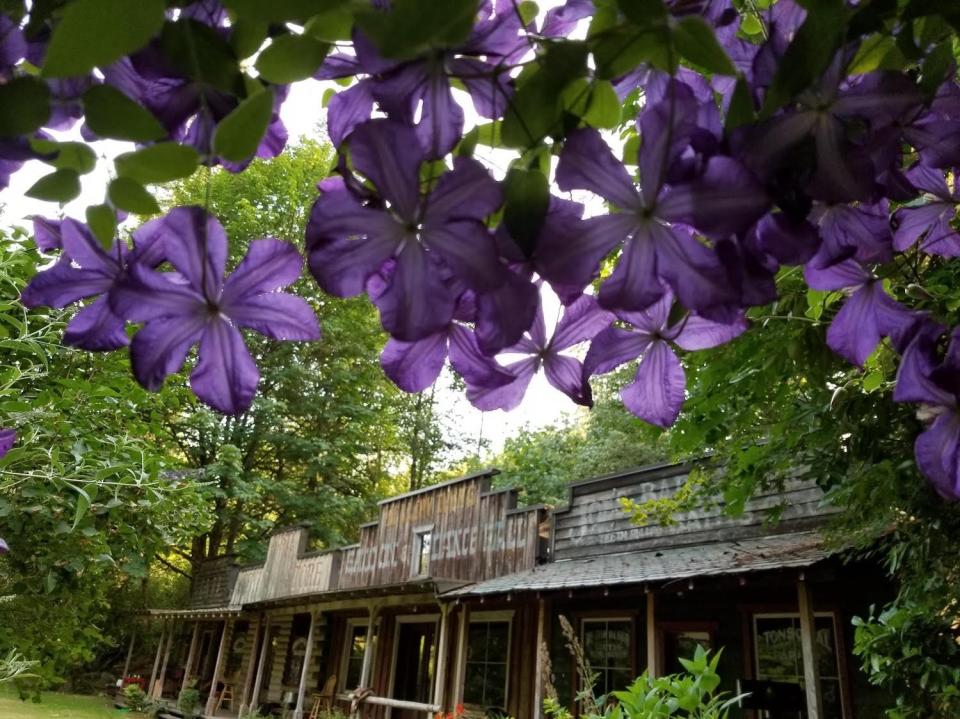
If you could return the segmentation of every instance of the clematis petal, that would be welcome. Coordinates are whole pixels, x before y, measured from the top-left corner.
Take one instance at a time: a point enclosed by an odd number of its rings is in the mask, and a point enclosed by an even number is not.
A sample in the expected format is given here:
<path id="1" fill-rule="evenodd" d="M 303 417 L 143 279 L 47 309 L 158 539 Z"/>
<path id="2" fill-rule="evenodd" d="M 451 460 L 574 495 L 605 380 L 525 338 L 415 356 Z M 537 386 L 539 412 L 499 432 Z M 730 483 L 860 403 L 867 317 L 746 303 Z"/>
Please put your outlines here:
<path id="1" fill-rule="evenodd" d="M 109 275 L 116 275 L 119 271 L 119 262 L 115 255 L 108 255 L 87 227 L 73 219 L 67 218 L 61 222 L 61 244 L 66 255 L 83 269 L 96 271 Z M 113 250 L 118 250 L 115 244 Z"/>
<path id="2" fill-rule="evenodd" d="M 483 411 L 490 411 L 498 409 L 509 411 L 517 407 L 521 402 L 529 385 L 539 366 L 539 360 L 535 357 L 530 357 L 508 365 L 505 369 L 515 378 L 507 384 L 491 387 L 484 383 L 472 387 L 468 382 L 467 397 L 473 406 Z"/>
<path id="3" fill-rule="evenodd" d="M 481 163 L 470 158 L 458 157 L 454 161 L 453 170 L 444 173 L 431 193 L 425 210 L 423 220 L 425 225 L 434 226 L 451 219 L 464 219 L 483 220 L 497 210 L 503 199 L 501 186 L 491 176 Z"/>
<path id="4" fill-rule="evenodd" d="M 945 174 L 942 170 L 918 163 L 905 172 L 906 179 L 918 190 L 932 195 L 939 200 L 949 201 L 954 198 L 947 185 Z"/>
<path id="5" fill-rule="evenodd" d="M 743 334 L 747 328 L 746 318 L 741 314 L 732 323 L 722 323 L 709 320 L 695 314 L 691 314 L 683 321 L 682 328 L 673 340 L 680 348 L 689 351 L 695 351 L 713 348 L 726 343 Z"/>
<path id="6" fill-rule="evenodd" d="M 539 300 L 539 293 L 536 285 L 527 278 L 509 270 L 503 270 L 505 280 L 499 288 L 487 293 L 482 293 L 477 297 L 476 340 L 483 354 L 490 355 L 516 343 L 531 326 L 534 320 Z"/>
<path id="7" fill-rule="evenodd" d="M 884 336 L 892 336 L 908 330 L 916 318 L 908 311 L 899 305 L 886 294 L 879 280 L 872 280 L 853 293 L 836 315 L 827 332 L 827 343 L 835 352 L 854 364 L 862 366 Z"/>
<path id="8" fill-rule="evenodd" d="M 101 296 L 91 304 L 82 308 L 70 321 L 63 336 L 64 344 L 92 351 L 112 351 L 130 343 L 125 330 L 125 320 L 113 313 L 107 297 Z"/>
<path id="9" fill-rule="evenodd" d="M 140 225 L 132 234 L 133 244 L 133 250 L 128 259 L 131 263 L 135 262 L 151 268 L 157 267 L 166 260 L 165 242 L 170 232 L 170 228 L 162 216 Z"/>
<path id="10" fill-rule="evenodd" d="M 635 380 L 621 390 L 621 397 L 628 410 L 636 416 L 652 424 L 665 428 L 673 424 L 679 414 L 685 396 L 685 375 L 678 359 L 666 342 L 659 341 L 652 344 L 640 362 Z"/>
<path id="11" fill-rule="evenodd" d="M 816 268 L 809 264 L 804 267 L 804 278 L 807 284 L 813 289 L 823 291 L 831 291 L 859 287 L 870 281 L 873 276 L 855 260 L 847 260 L 840 263 L 821 269 Z"/>
<path id="12" fill-rule="evenodd" d="M 917 437 L 914 447 L 918 466 L 939 494 L 944 498 L 955 501 L 960 499 L 960 417 L 952 410 L 939 415 L 929 427 Z"/>
<path id="13" fill-rule="evenodd" d="M 670 230 L 658 224 L 647 222 L 636 228 L 631 238 L 625 243 L 623 251 L 610 277 L 606 279 L 600 287 L 599 296 L 600 303 L 606 308 L 628 311 L 642 311 L 663 297 L 664 288 L 657 273 L 657 251 L 656 238 L 662 234 L 667 233 L 666 241 L 670 241 L 669 236 Z"/>
<path id="14" fill-rule="evenodd" d="M 758 249 L 784 264 L 794 265 L 806 263 L 814 256 L 820 244 L 820 237 L 813 225 L 805 220 L 794 220 L 781 213 L 771 213 L 764 216 L 757 224 L 756 235 Z"/>
<path id="15" fill-rule="evenodd" d="M 583 295 L 566 307 L 557 325 L 549 345 L 552 355 L 592 338 L 612 323 L 615 317 L 612 313 L 601 307 L 596 298 L 590 295 Z"/>
<path id="16" fill-rule="evenodd" d="M 36 274 L 22 292 L 21 299 L 24 305 L 31 308 L 43 305 L 60 308 L 64 307 L 78 300 L 108 291 L 114 283 L 114 278 L 99 271 L 80 269 L 73 266 L 69 257 L 63 256 L 50 268 Z"/>
<path id="17" fill-rule="evenodd" d="M 149 322 L 160 318 L 182 316 L 201 316 L 207 314 L 208 308 L 206 299 L 182 277 L 174 273 L 160 273 L 140 265 L 132 265 L 126 277 L 115 284 L 109 295 L 112 312 L 131 322 Z"/>
<path id="18" fill-rule="evenodd" d="M 151 391 L 159 390 L 167 376 L 176 372 L 181 368 L 191 347 L 200 339 L 204 328 L 204 317 L 171 317 L 158 319 L 148 323 L 135 334 L 130 346 L 130 359 L 133 372 L 137 380 L 142 386 Z"/>
<path id="19" fill-rule="evenodd" d="M 464 125 L 464 111 L 455 100 L 447 76 L 443 73 L 432 73 L 426 83 L 422 100 L 420 121 L 416 124 L 416 131 L 427 157 L 433 159 L 440 158 L 451 152 L 461 138 Z"/>
<path id="20" fill-rule="evenodd" d="M 893 245 L 895 249 L 902 252 L 906 250 L 922 238 L 921 249 L 930 254 L 948 257 L 960 257 L 960 238 L 949 222 L 956 216 L 956 206 L 951 202 L 932 202 L 923 206 L 899 208 L 894 215 L 895 228 Z"/>
<path id="21" fill-rule="evenodd" d="M 413 342 L 403 342 L 391 338 L 386 344 L 380 356 L 380 363 L 386 375 L 400 388 L 407 392 L 413 393 L 422 391 L 434 383 L 439 376 L 447 356 L 448 335 L 446 331 L 442 331 Z"/>
<path id="22" fill-rule="evenodd" d="M 242 301 L 221 309 L 236 325 L 252 329 L 272 339 L 306 341 L 320 339 L 320 329 L 314 310 L 306 300 L 292 294 L 280 292 L 271 292 L 245 297 Z"/>
<path id="23" fill-rule="evenodd" d="M 639 209 L 642 205 L 639 194 L 623 164 L 616 159 L 608 146 L 597 131 L 592 129 L 578 129 L 568 134 L 561 153 L 556 173 L 556 181 L 561 190 L 585 189 L 597 194 L 622 209 Z"/>
<path id="24" fill-rule="evenodd" d="M 416 242 L 408 242 L 397 258 L 396 267 L 383 294 L 376 300 L 383 327 L 396 339 L 404 341 L 416 341 L 443 330 L 451 321 L 455 304 L 453 295 L 443 281 L 437 266 Z"/>
<path id="25" fill-rule="evenodd" d="M 414 128 L 389 120 L 375 118 L 356 127 L 351 137 L 350 150 L 354 166 L 373 183 L 383 198 L 389 202 L 397 215 L 407 220 L 415 219 L 419 193 L 419 169 L 423 156 Z"/>
<path id="26" fill-rule="evenodd" d="M 227 237 L 222 225 L 214 216 L 197 206 L 173 208 L 164 218 L 168 233 L 165 238 L 165 254 L 171 265 L 208 299 L 216 299 L 222 286 L 227 252 Z"/>
<path id="27" fill-rule="evenodd" d="M 252 241 L 244 258 L 225 281 L 220 304 L 224 307 L 241 302 L 250 295 L 273 291 L 294 283 L 299 277 L 302 269 L 303 259 L 295 247 L 290 243 L 271 237 Z"/>
<path id="28" fill-rule="evenodd" d="M 462 377 L 469 387 L 493 389 L 507 385 L 514 381 L 515 377 L 490 357 L 483 354 L 476 334 L 460 324 L 452 324 L 449 333 L 449 353 L 451 366 Z"/>
<path id="29" fill-rule="evenodd" d="M 61 233 L 62 221 L 35 216 L 32 221 L 33 227 L 33 235 L 34 241 L 38 249 L 42 252 L 48 252 L 61 248 Z"/>
<path id="30" fill-rule="evenodd" d="M 339 147 L 350 134 L 359 124 L 368 120 L 372 114 L 374 102 L 369 82 L 364 79 L 356 84 L 337 93 L 331 98 L 327 108 L 327 125 L 328 133 L 332 142 Z"/>
<path id="31" fill-rule="evenodd" d="M 544 360 L 544 370 L 546 378 L 551 385 L 562 392 L 577 404 L 589 407 L 593 406 L 592 392 L 586 375 L 583 370 L 583 366 L 580 361 L 572 357 L 558 354 L 550 354 Z"/>
<path id="32" fill-rule="evenodd" d="M 583 371 L 586 376 L 606 373 L 625 363 L 635 360 L 649 348 L 653 340 L 649 333 L 642 331 L 631 331 L 616 327 L 608 327 L 593 338 L 583 364 Z"/>
<path id="33" fill-rule="evenodd" d="M 836 205 L 819 208 L 819 228 L 823 243 L 809 263 L 814 267 L 823 268 L 851 257 L 864 264 L 887 261 L 892 257 L 893 239 L 890 228 L 889 211 L 886 200 L 872 205 L 862 204 L 856 206 Z"/>
<path id="34" fill-rule="evenodd" d="M 579 289 L 586 287 L 598 273 L 601 261 L 633 232 L 637 224 L 636 218 L 626 213 L 606 214 L 582 221 L 570 217 L 564 222 L 551 222 L 549 218 L 543 229 L 537 246 L 535 264 L 538 271 L 548 282 Z"/>
<path id="35" fill-rule="evenodd" d="M 470 95 L 477 114 L 486 118 L 495 119 L 504 115 L 513 92 L 511 78 L 507 70 L 474 58 L 453 58 L 449 65 L 451 74 L 461 80 Z"/>
<path id="36" fill-rule="evenodd" d="M 0 428 L 0 458 L 3 458 L 13 447 L 16 441 L 17 435 L 15 430 L 11 428 Z"/>
<path id="37" fill-rule="evenodd" d="M 711 319 L 722 320 L 732 315 L 730 309 L 738 300 L 736 289 L 728 282 L 726 274 L 715 253 L 700 243 L 681 226 L 668 227 L 651 223 L 650 241 L 655 247 L 657 276 L 670 287 L 683 306 Z"/>
<path id="38" fill-rule="evenodd" d="M 478 291 L 492 291 L 503 282 L 502 266 L 497 256 L 494 238 L 486 226 L 474 220 L 464 220 L 433 224 L 423 227 L 422 234 L 423 241 L 428 248 L 439 256 L 450 270 L 469 287 Z"/>
<path id="39" fill-rule="evenodd" d="M 690 87 L 681 82 L 672 79 L 667 81 L 660 100 L 645 107 L 637 122 L 642 140 L 638 158 L 643 201 L 651 207 L 657 199 L 670 167 L 689 142 L 696 128 L 695 122 L 698 115 L 699 105 Z"/>
<path id="40" fill-rule="evenodd" d="M 893 394 L 893 401 L 929 404 L 935 406 L 954 406 L 956 401 L 953 395 L 946 389 L 938 385 L 932 378 L 935 368 L 935 352 L 937 343 L 946 328 L 934 322 L 928 322 L 920 327 L 903 352 L 897 372 L 897 379 Z"/>
<path id="41" fill-rule="evenodd" d="M 810 185 L 810 195 L 827 202 L 847 202 L 853 200 L 868 200 L 874 192 L 874 167 L 866 153 L 855 147 L 845 140 L 845 131 L 841 123 L 833 116 L 822 114 L 814 126 L 814 133 L 816 144 L 816 170 Z"/>
<path id="42" fill-rule="evenodd" d="M 191 388 L 200 400 L 224 414 L 234 415 L 242 413 L 251 405 L 259 380 L 259 371 L 248 350 L 239 331 L 224 320 L 215 320 L 207 323 L 199 343 L 199 361 L 190 376 Z"/>

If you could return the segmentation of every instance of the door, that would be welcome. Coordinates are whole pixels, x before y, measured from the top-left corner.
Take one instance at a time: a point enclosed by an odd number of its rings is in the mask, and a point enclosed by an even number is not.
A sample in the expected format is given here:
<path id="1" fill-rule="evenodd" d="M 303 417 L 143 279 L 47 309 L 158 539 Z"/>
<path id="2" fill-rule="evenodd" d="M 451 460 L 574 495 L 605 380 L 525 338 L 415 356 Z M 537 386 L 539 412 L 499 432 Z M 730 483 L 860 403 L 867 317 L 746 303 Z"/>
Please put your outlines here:
<path id="1" fill-rule="evenodd" d="M 432 697 L 434 671 L 436 621 L 404 622 L 398 624 L 395 671 L 393 686 L 393 698 L 422 703 L 429 703 Z M 392 719 L 421 719 L 424 713 L 411 710 L 394 709 L 391 713 Z"/>

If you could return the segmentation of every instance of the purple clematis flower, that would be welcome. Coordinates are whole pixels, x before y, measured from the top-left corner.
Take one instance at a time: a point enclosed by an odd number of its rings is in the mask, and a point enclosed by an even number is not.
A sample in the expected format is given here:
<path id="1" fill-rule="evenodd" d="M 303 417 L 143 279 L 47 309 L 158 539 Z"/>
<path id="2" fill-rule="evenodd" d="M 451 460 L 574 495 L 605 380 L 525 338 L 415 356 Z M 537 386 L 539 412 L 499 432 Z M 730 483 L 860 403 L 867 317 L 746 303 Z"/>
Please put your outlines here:
<path id="1" fill-rule="evenodd" d="M 6 541 L 0 538 L 0 555 L 5 554 L 9 552 L 9 546 Z"/>
<path id="2" fill-rule="evenodd" d="M 593 296 L 583 295 L 566 307 L 551 338 L 547 338 L 541 302 L 531 327 L 516 345 L 505 350 L 504 354 L 522 354 L 524 358 L 510 363 L 505 368 L 514 378 L 510 383 L 495 387 L 471 384 L 469 377 L 463 377 L 467 382 L 467 397 L 474 406 L 485 411 L 499 409 L 510 410 L 519 405 L 532 378 L 542 367 L 548 382 L 578 404 L 592 407 L 592 393 L 579 360 L 562 352 L 592 338 L 612 321 L 613 314 L 602 309 Z"/>
<path id="3" fill-rule="evenodd" d="M 955 219 L 960 196 L 956 188 L 949 190 L 943 171 L 918 164 L 906 173 L 908 179 L 917 189 L 933 197 L 923 205 L 902 207 L 893 215 L 896 228 L 893 239 L 895 249 L 902 252 L 918 242 L 921 250 L 926 253 L 945 257 L 960 257 L 960 236 L 950 223 Z"/>
<path id="4" fill-rule="evenodd" d="M 449 282 L 451 278 L 478 292 L 492 292 L 505 283 L 507 270 L 497 257 L 494 240 L 483 220 L 501 205 L 501 188 L 477 161 L 457 157 L 453 170 L 443 174 L 430 194 L 420 195 L 419 170 L 425 156 L 412 128 L 389 120 L 373 120 L 356 128 L 349 144 L 354 167 L 374 185 L 380 197 L 365 203 L 337 177 L 321 183 L 321 195 L 314 205 L 306 232 L 310 269 L 324 290 L 341 298 L 363 293 L 368 280 L 389 261 L 395 262 L 386 288 L 377 300 L 383 326 L 396 339 L 410 343 L 445 330 L 453 318 L 457 294 Z"/>
<path id="5" fill-rule="evenodd" d="M 12 448 L 16 441 L 16 431 L 11 428 L 0 428 L 0 458 L 4 457 Z"/>
<path id="6" fill-rule="evenodd" d="M 815 206 L 810 219 L 817 223 L 822 241 L 819 248 L 810 261 L 812 267 L 822 269 L 851 258 L 862 264 L 874 264 L 888 261 L 892 258 L 893 242 L 889 217 L 889 205 L 885 199 L 877 203 L 853 205 L 841 204 Z"/>
<path id="7" fill-rule="evenodd" d="M 35 223 L 35 240 L 41 249 L 63 248 L 63 254 L 54 266 L 37 274 L 22 292 L 21 300 L 28 308 L 43 305 L 61 308 L 86 298 L 97 297 L 92 303 L 83 307 L 69 322 L 63 340 L 65 344 L 93 351 L 107 351 L 116 349 L 129 343 L 123 318 L 112 312 L 109 298 L 134 263 L 140 262 L 155 265 L 163 260 L 162 245 L 151 231 L 152 223 L 148 223 L 134 233 L 134 248 L 131 252 L 123 241 L 116 241 L 107 252 L 85 225 L 73 219 L 65 219 L 57 224 L 41 219 Z"/>
<path id="8" fill-rule="evenodd" d="M 0 81 L 7 81 L 12 77 L 13 69 L 24 57 L 27 51 L 27 44 L 23 33 L 19 26 L 7 14 L 0 14 Z"/>
<path id="9" fill-rule="evenodd" d="M 328 57 L 317 74 L 317 79 L 334 79 L 362 74 L 366 76 L 355 85 L 332 98 L 328 108 L 328 128 L 331 139 L 338 145 L 361 123 L 369 119 L 375 102 L 392 118 L 416 126 L 416 135 L 428 157 L 437 158 L 450 152 L 463 135 L 464 113 L 452 94 L 451 78 L 459 80 L 467 90 L 479 115 L 493 119 L 502 116 L 513 91 L 507 65 L 515 55 L 527 48 L 518 14 L 510 2 L 501 2 L 495 7 L 489 2 L 483 4 L 472 32 L 462 46 L 451 48 L 438 48 L 428 56 L 410 61 L 396 61 L 381 57 L 370 41 L 359 32 L 354 33 L 354 56 L 338 53 Z"/>
<path id="10" fill-rule="evenodd" d="M 927 322 L 917 332 L 903 353 L 897 376 L 893 399 L 899 402 L 919 403 L 918 417 L 927 424 L 927 428 L 916 438 L 914 448 L 918 466 L 940 495 L 951 500 L 960 500 L 960 412 L 958 408 L 958 377 L 960 350 L 957 330 L 954 330 L 945 358 L 938 358 L 937 343 L 944 330 L 938 323 Z"/>
<path id="11" fill-rule="evenodd" d="M 601 260 L 619 246 L 623 250 L 613 274 L 600 286 L 599 301 L 606 308 L 640 312 L 659 300 L 669 287 L 687 308 L 718 318 L 730 315 L 729 307 L 737 299 L 714 252 L 696 240 L 687 225 L 713 237 L 725 237 L 750 227 L 770 205 L 764 190 L 748 171 L 731 157 L 711 156 L 699 178 L 684 184 L 667 187 L 665 180 L 672 162 L 679 157 L 695 130 L 691 120 L 697 116 L 698 103 L 687 86 L 671 82 L 671 90 L 663 101 L 646 109 L 638 122 L 644 141 L 639 151 L 640 187 L 636 187 L 627 172 L 595 130 L 577 130 L 568 135 L 555 176 L 562 190 L 588 189 L 617 207 L 621 212 L 590 218 L 567 232 L 547 236 L 541 246 L 540 272 L 550 282 L 584 288 L 597 274 Z"/>
<path id="12" fill-rule="evenodd" d="M 880 279 L 854 260 L 848 260 L 824 269 L 818 269 L 808 264 L 803 273 L 810 288 L 823 291 L 845 290 L 852 293 L 832 321 L 827 333 L 828 346 L 851 363 L 861 366 L 875 349 L 883 337 L 890 337 L 898 350 L 906 345 L 916 327 L 920 317 L 898 303 L 887 294 Z"/>
<path id="13" fill-rule="evenodd" d="M 225 230 L 215 218 L 199 207 L 178 207 L 162 218 L 165 257 L 177 272 L 163 274 L 140 264 L 133 265 L 128 276 L 111 294 L 111 307 L 119 316 L 144 325 L 133 338 L 130 350 L 131 363 L 137 380 L 150 391 L 158 390 L 167 376 L 179 370 L 192 346 L 199 343 L 199 360 L 191 375 L 191 386 L 199 399 L 225 414 L 238 414 L 250 407 L 259 379 L 259 372 L 238 328 L 247 327 L 275 340 L 318 340 L 320 332 L 315 314 L 306 300 L 278 290 L 295 282 L 301 273 L 302 258 L 293 245 L 273 238 L 255 240 L 234 272 L 224 281 L 227 246 Z"/>
<path id="14" fill-rule="evenodd" d="M 730 341 L 744 332 L 748 326 L 742 314 L 729 324 L 714 322 L 691 313 L 673 325 L 669 324 L 670 309 L 673 303 L 673 294 L 667 290 L 658 302 L 642 312 L 616 312 L 617 318 L 632 327 L 627 329 L 612 325 L 595 336 L 584 361 L 584 376 L 609 372 L 621 365 L 641 357 L 634 381 L 621 389 L 621 397 L 626 407 L 636 416 L 652 424 L 666 428 L 673 424 L 680 412 L 685 396 L 685 375 L 679 360 L 670 345 L 672 343 L 685 350 L 690 351 L 712 348 Z"/>

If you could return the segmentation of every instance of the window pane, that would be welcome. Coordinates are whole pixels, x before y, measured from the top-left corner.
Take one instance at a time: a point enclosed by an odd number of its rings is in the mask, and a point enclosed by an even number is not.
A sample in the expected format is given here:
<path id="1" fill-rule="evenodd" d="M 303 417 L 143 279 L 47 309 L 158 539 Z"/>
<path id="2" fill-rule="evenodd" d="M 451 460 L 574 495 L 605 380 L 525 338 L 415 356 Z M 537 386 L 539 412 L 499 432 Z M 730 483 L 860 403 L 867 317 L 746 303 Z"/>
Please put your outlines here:
<path id="1" fill-rule="evenodd" d="M 605 666 L 606 652 L 605 640 L 606 628 L 605 623 L 594 622 L 584 623 L 583 634 L 583 644 L 585 655 L 591 667 L 595 669 Z"/>
<path id="2" fill-rule="evenodd" d="M 758 679 L 795 682 L 799 680 L 800 671 L 800 652 L 799 631 L 794 618 L 785 618 L 757 617 L 756 622 L 756 644 Z"/>
<path id="3" fill-rule="evenodd" d="M 488 638 L 487 660 L 495 662 L 506 662 L 508 652 L 509 626 L 509 622 L 492 622 L 487 624 L 489 633 Z"/>
<path id="4" fill-rule="evenodd" d="M 630 663 L 630 627 L 628 622 L 612 622 L 608 624 L 607 643 L 607 665 L 613 667 L 628 667 Z"/>
<path id="5" fill-rule="evenodd" d="M 494 708 L 504 710 L 506 701 L 507 667 L 509 645 L 509 622 L 481 622 L 471 622 L 468 635 L 467 663 L 464 690 L 464 702 L 486 709 Z"/>
<path id="6" fill-rule="evenodd" d="M 608 683 L 605 693 L 624 690 L 628 687 L 635 677 L 632 676 L 630 671 L 626 669 L 611 669 L 609 675 Z"/>
<path id="7" fill-rule="evenodd" d="M 350 652 L 347 664 L 346 675 L 344 679 L 343 687 L 349 691 L 358 687 L 361 679 L 364 651 L 365 651 L 367 627 L 364 625 L 354 625 L 351 629 L 351 635 Z"/>
<path id="8" fill-rule="evenodd" d="M 838 677 L 838 670 L 836 659 L 834 628 L 832 617 L 817 617 L 815 621 L 816 635 L 817 661 L 821 677 Z"/>
<path id="9" fill-rule="evenodd" d="M 487 623 L 471 623 L 469 628 L 468 639 L 467 662 L 482 662 L 486 659 L 487 641 L 487 632 L 488 628 Z"/>
<path id="10" fill-rule="evenodd" d="M 484 706 L 487 708 L 493 707 L 505 709 L 506 704 L 506 698 L 505 694 L 506 686 L 506 664 L 488 664 L 485 686 Z"/>

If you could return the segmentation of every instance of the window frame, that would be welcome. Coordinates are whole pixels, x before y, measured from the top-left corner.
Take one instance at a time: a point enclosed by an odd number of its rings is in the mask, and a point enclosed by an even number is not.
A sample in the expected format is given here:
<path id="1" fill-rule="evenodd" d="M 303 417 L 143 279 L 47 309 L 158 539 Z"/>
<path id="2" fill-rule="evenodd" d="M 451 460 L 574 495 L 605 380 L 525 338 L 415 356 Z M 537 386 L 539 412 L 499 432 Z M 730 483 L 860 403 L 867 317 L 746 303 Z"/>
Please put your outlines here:
<path id="1" fill-rule="evenodd" d="M 394 697 L 396 678 L 396 670 L 398 659 L 400 635 L 400 625 L 420 623 L 427 624 L 434 622 L 434 644 L 432 649 L 435 659 L 439 653 L 439 631 L 441 615 L 437 613 L 427 613 L 423 614 L 414 614 L 394 615 L 394 621 L 391 657 L 387 697 Z M 385 719 L 392 719 L 393 707 L 387 706 L 385 713 Z M 434 674 L 433 681 L 437 678 Z M 433 672 L 436 673 L 436 665 Z"/>
<path id="2" fill-rule="evenodd" d="M 345 624 L 345 629 L 343 646 L 344 650 L 340 659 L 339 674 L 337 685 L 337 691 L 338 695 L 345 695 L 358 687 L 350 687 L 346 686 L 349 663 L 353 645 L 353 633 L 356 627 L 363 626 L 369 635 L 369 626 L 370 622 L 368 617 L 347 617 Z"/>
<path id="3" fill-rule="evenodd" d="M 510 690 L 511 686 L 510 679 L 512 650 L 515 610 L 492 611 L 470 612 L 466 628 L 468 635 L 465 645 L 463 684 L 460 688 L 461 694 L 464 698 L 464 706 L 475 709 L 481 709 L 479 705 L 466 703 L 465 695 L 467 672 L 469 649 L 468 643 L 469 637 L 469 625 L 474 623 L 481 624 L 506 622 L 508 626 L 507 641 L 507 649 L 504 694 L 504 711 L 508 710 L 510 699 Z"/>
<path id="4" fill-rule="evenodd" d="M 841 717 L 847 719 L 851 717 L 847 667 L 845 660 L 845 645 L 839 621 L 839 611 L 833 608 L 814 611 L 814 619 L 823 618 L 829 618 L 832 624 L 835 648 L 835 662 L 837 673 L 836 677 L 828 677 L 832 680 L 835 679 L 838 683 Z M 757 619 L 796 619 L 799 623 L 800 615 L 799 611 L 758 609 L 749 610 L 748 622 L 749 676 L 753 679 L 757 679 L 760 673 L 759 668 L 759 654 L 757 650 Z"/>
<path id="5" fill-rule="evenodd" d="M 579 617 L 578 637 L 585 656 L 587 651 L 584 631 L 587 624 L 618 622 L 626 622 L 629 628 L 630 642 L 628 649 L 629 672 L 634 679 L 638 675 L 637 668 L 636 615 L 628 613 L 592 613 Z M 580 678 L 574 673 L 575 679 L 574 694 L 583 689 Z M 596 672 L 598 668 L 591 665 L 591 669 Z M 604 670 L 612 668 L 605 666 Z"/>
<path id="6" fill-rule="evenodd" d="M 430 577 L 432 556 L 433 552 L 433 540 L 432 536 L 434 529 L 434 524 L 416 526 L 412 528 L 412 542 L 410 568 L 410 577 L 416 579 Z M 427 554 L 427 561 L 425 571 L 421 572 L 421 561 L 423 557 L 423 544 L 422 539 L 425 535 L 430 537 L 430 548 Z"/>

